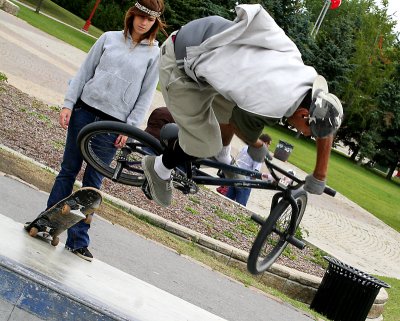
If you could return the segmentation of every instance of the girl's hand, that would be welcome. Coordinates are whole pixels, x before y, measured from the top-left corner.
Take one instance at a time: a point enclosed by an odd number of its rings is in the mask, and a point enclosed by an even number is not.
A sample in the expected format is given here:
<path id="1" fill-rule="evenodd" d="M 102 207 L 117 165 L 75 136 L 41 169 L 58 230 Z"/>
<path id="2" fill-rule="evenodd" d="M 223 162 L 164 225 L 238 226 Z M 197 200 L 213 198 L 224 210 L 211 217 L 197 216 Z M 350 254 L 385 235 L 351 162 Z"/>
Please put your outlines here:
<path id="1" fill-rule="evenodd" d="M 72 110 L 65 107 L 63 107 L 60 112 L 59 117 L 59 123 L 62 128 L 66 130 L 68 127 L 72 111 Z"/>
<path id="2" fill-rule="evenodd" d="M 128 138 L 127 136 L 119 135 L 114 143 L 114 146 L 118 148 L 120 148 L 124 147 Z"/>

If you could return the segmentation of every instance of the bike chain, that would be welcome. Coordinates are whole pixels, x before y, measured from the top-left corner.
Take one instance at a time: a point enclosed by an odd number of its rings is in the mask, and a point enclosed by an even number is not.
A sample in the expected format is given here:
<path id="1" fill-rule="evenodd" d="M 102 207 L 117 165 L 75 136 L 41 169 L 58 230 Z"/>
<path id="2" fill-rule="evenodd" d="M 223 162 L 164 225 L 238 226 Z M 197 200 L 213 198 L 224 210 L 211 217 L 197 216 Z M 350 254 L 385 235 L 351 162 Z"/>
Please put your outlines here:
<path id="1" fill-rule="evenodd" d="M 185 176 L 179 174 L 173 173 L 172 176 L 172 181 L 174 188 L 178 189 L 179 190 L 184 194 L 196 194 L 198 191 L 198 187 L 196 183 L 193 180 L 189 179 Z"/>

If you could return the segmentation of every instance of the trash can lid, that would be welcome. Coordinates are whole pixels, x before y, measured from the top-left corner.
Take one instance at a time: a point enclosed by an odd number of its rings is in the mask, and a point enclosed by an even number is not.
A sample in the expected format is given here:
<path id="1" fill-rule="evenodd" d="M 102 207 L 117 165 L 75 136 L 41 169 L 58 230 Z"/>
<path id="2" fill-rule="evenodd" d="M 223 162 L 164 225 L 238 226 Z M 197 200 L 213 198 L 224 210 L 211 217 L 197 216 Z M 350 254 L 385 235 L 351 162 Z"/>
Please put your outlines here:
<path id="1" fill-rule="evenodd" d="M 390 288 L 390 285 L 389 285 L 385 282 L 374 277 L 366 273 L 346 264 L 334 258 L 328 256 L 324 256 L 324 259 L 328 261 L 330 267 L 333 267 L 333 269 L 338 268 L 349 274 L 348 276 L 352 278 L 355 278 L 362 281 L 366 281 L 379 287 Z"/>
<path id="2" fill-rule="evenodd" d="M 295 147 L 291 144 L 285 141 L 281 140 L 279 140 L 277 146 L 280 145 L 281 145 L 288 147 L 293 148 Z"/>

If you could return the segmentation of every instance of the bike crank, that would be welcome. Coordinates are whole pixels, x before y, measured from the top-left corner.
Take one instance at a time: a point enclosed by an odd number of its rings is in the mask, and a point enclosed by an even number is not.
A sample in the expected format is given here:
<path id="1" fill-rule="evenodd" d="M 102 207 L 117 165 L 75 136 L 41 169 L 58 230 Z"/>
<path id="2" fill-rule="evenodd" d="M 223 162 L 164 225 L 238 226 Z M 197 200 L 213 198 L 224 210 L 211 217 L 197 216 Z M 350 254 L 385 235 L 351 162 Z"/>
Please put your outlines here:
<path id="1" fill-rule="evenodd" d="M 196 183 L 192 180 L 186 177 L 179 174 L 174 173 L 172 176 L 172 181 L 174 188 L 178 189 L 179 190 L 184 194 L 196 194 L 198 191 L 198 187 Z"/>

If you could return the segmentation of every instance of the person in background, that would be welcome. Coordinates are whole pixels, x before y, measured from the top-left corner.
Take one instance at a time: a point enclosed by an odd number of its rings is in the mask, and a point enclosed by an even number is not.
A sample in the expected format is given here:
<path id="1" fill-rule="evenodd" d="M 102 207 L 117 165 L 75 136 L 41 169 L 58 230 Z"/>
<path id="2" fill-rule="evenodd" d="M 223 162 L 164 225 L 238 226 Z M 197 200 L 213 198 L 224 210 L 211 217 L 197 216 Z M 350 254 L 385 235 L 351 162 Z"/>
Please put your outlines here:
<path id="1" fill-rule="evenodd" d="M 263 164 L 262 162 L 255 161 L 249 154 L 248 150 L 249 146 L 245 145 L 241 150 L 236 158 L 236 162 L 237 166 L 244 169 L 256 171 L 260 171 Z M 244 187 L 228 186 L 225 196 L 231 199 L 244 206 L 246 206 L 251 193 L 251 187 Z M 271 137 L 267 134 L 262 134 L 259 138 L 266 146 L 268 148 L 272 141 Z M 274 181 L 271 175 L 267 173 L 262 173 L 262 178 L 270 181 Z"/>
<path id="2" fill-rule="evenodd" d="M 67 131 L 67 135 L 61 170 L 56 178 L 47 202 L 48 209 L 72 193 L 75 180 L 82 166 L 83 160 L 76 142 L 78 133 L 85 125 L 102 120 L 110 120 L 128 123 L 133 126 L 140 126 L 147 112 L 150 107 L 158 81 L 159 46 L 156 37 L 159 30 L 165 33 L 165 24 L 160 18 L 164 10 L 164 0 L 138 0 L 126 13 L 124 23 L 124 31 L 106 31 L 94 44 L 75 76 L 70 82 L 65 96 L 64 105 L 59 116 L 59 125 Z M 66 248 L 85 260 L 91 261 L 94 257 L 88 248 L 90 240 L 88 232 L 90 225 L 90 219 L 78 223 L 69 229 L 67 234 Z M 82 183 L 83 187 L 92 187 L 100 189 L 103 177 L 91 167 L 87 166 L 84 172 Z M 121 148 L 125 143 L 127 138 L 123 136 L 113 138 L 109 143 Z M 112 151 L 103 158 L 110 163 L 116 151 Z"/>
<path id="3" fill-rule="evenodd" d="M 158 140 L 160 140 L 160 136 L 161 130 L 166 124 L 175 123 L 173 118 L 167 107 L 159 107 L 154 109 L 150 115 L 147 122 L 147 126 L 144 130 Z M 151 147 L 145 146 L 141 148 L 149 155 L 156 155 L 155 151 Z"/>
<path id="4" fill-rule="evenodd" d="M 147 132 L 157 139 L 160 140 L 160 132 L 162 127 L 167 124 L 171 123 L 175 123 L 175 122 L 171 114 L 167 108 L 168 107 L 159 107 L 155 109 L 154 109 L 150 115 L 147 122 L 147 126 L 145 130 Z"/>

